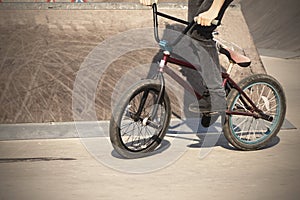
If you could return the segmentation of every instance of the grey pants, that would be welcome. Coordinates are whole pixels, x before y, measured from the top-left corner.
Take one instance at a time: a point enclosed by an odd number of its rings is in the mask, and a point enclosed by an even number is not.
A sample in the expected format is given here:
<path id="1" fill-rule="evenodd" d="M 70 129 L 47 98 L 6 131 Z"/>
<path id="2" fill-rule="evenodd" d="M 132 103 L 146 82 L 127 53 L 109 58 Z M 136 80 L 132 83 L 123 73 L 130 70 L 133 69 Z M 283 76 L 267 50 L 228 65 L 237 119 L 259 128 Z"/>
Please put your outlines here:
<path id="1" fill-rule="evenodd" d="M 178 43 L 173 50 L 173 54 L 174 53 L 194 65 L 197 69 L 197 71 L 193 70 L 187 70 L 183 69 L 184 74 L 187 78 L 187 81 L 201 94 L 208 91 L 210 95 L 210 99 L 212 111 L 226 111 L 226 96 L 225 91 L 222 85 L 221 68 L 219 61 L 217 50 L 215 42 L 211 39 L 206 39 L 196 40 L 189 37 L 185 37 L 187 38 Z"/>

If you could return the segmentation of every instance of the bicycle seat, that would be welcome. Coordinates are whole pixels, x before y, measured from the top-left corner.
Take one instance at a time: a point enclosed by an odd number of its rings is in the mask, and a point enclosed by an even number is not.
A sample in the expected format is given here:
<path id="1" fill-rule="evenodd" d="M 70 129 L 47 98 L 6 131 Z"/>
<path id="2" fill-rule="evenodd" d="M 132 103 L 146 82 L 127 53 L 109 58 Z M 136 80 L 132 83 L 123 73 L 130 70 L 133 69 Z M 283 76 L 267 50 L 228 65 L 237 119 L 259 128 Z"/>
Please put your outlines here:
<path id="1" fill-rule="evenodd" d="M 251 63 L 251 62 L 250 58 L 247 57 L 232 50 L 228 48 L 224 47 L 220 45 L 219 46 L 219 52 L 222 54 L 226 55 L 229 60 L 234 63 L 237 64 L 242 67 L 248 67 Z"/>

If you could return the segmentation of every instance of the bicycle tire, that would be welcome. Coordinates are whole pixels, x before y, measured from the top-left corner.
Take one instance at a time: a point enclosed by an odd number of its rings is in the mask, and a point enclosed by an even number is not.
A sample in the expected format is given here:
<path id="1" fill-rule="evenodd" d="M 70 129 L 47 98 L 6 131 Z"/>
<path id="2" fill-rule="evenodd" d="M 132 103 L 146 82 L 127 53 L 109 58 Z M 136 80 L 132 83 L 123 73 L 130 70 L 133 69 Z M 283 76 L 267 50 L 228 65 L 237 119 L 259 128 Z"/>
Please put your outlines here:
<path id="1" fill-rule="evenodd" d="M 170 101 L 166 92 L 163 93 L 162 99 L 159 103 L 158 108 L 159 108 L 155 119 L 152 119 L 153 122 L 158 124 L 158 127 L 154 127 L 144 122 L 147 120 L 151 112 L 161 89 L 161 86 L 155 80 L 147 79 L 140 81 L 128 89 L 120 99 L 113 112 L 110 122 L 110 139 L 113 147 L 122 157 L 131 159 L 136 158 L 144 157 L 157 148 L 163 139 L 170 123 L 171 111 Z M 137 113 L 139 102 L 142 96 L 146 92 L 148 92 L 147 98 L 139 120 L 137 120 L 131 117 L 134 113 Z M 141 131 L 136 134 L 135 131 Z M 138 103 L 138 105 L 134 105 L 134 103 Z M 132 137 L 132 141 L 128 140 Z"/>
<path id="2" fill-rule="evenodd" d="M 229 143 L 241 150 L 257 150 L 266 146 L 278 133 L 283 123 L 286 112 L 286 98 L 282 87 L 278 81 L 269 75 L 263 74 L 255 74 L 241 80 L 238 84 L 243 91 L 248 94 L 251 99 L 259 109 L 261 109 L 273 118 L 272 122 L 267 122 L 267 120 L 257 119 L 251 116 L 229 115 L 226 116 L 226 122 L 224 126 L 224 134 Z M 232 89 L 227 98 L 228 108 L 229 111 L 240 111 L 249 112 L 243 104 L 241 95 L 236 89 Z"/>

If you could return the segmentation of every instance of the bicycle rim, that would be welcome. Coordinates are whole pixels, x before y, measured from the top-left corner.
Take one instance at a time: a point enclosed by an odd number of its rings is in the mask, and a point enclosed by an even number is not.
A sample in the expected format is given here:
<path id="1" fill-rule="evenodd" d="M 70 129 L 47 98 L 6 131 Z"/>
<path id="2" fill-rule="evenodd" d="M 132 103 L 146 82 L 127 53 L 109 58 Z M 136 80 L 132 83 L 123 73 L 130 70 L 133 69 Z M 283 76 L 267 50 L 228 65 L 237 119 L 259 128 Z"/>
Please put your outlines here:
<path id="1" fill-rule="evenodd" d="M 229 119 L 230 127 L 233 134 L 240 142 L 245 144 L 254 145 L 262 142 L 273 135 L 277 128 L 280 120 L 280 114 L 281 106 L 280 97 L 277 90 L 273 86 L 268 83 L 264 82 L 256 82 L 258 83 L 253 83 L 244 88 L 243 90 L 253 101 L 259 109 L 273 118 L 272 122 L 270 122 L 260 118 L 255 118 L 251 116 L 232 115 Z M 239 93 L 234 100 L 230 108 L 231 111 L 249 112 L 246 107 L 241 100 L 242 98 Z"/>
<path id="2" fill-rule="evenodd" d="M 133 95 L 130 99 L 128 103 L 125 107 L 121 118 L 120 125 L 120 132 L 119 132 L 122 143 L 126 149 L 133 152 L 137 152 L 142 151 L 146 149 L 156 142 L 160 142 L 158 140 L 163 128 L 164 123 L 167 118 L 165 102 L 163 101 L 159 103 L 157 113 L 154 119 L 150 119 L 151 114 L 153 110 L 156 100 L 158 96 L 158 92 L 152 89 L 145 89 L 139 91 Z M 140 103 L 143 97 L 144 92 L 148 91 L 148 95 L 141 113 L 138 120 L 134 120 L 132 116 L 137 113 Z M 151 124 L 147 123 L 148 120 L 151 120 Z"/>

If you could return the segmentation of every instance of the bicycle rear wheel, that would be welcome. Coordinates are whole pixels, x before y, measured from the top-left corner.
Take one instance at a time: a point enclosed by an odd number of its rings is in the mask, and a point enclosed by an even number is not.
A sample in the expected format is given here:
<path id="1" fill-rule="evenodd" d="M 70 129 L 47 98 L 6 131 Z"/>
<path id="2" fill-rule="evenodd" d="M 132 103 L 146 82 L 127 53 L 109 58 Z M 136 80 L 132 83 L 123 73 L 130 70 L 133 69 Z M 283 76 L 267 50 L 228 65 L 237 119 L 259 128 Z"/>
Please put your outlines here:
<path id="1" fill-rule="evenodd" d="M 161 87 L 155 80 L 142 80 L 133 86 L 127 91 L 124 94 L 115 108 L 110 121 L 110 139 L 115 150 L 122 156 L 126 158 L 139 158 L 147 155 L 146 153 L 153 151 L 161 142 L 166 133 L 170 120 L 171 112 L 170 101 L 166 92 L 162 95 L 162 99 L 158 104 L 157 114 L 153 117 L 151 116 L 158 98 Z"/>
<path id="2" fill-rule="evenodd" d="M 264 147 L 269 143 L 271 139 L 277 135 L 284 121 L 286 110 L 286 99 L 281 85 L 271 76 L 264 74 L 256 74 L 244 79 L 238 84 L 241 88 L 250 98 L 254 103 L 264 114 L 264 116 L 268 116 L 270 120 L 263 119 L 262 117 L 258 117 L 242 115 L 227 115 L 224 127 L 224 134 L 228 141 L 235 147 L 242 150 L 256 150 Z M 228 106 L 228 110 L 234 112 L 243 112 L 247 114 L 254 112 L 249 109 L 249 104 L 241 94 L 236 90 L 232 89 L 227 98 Z"/>

